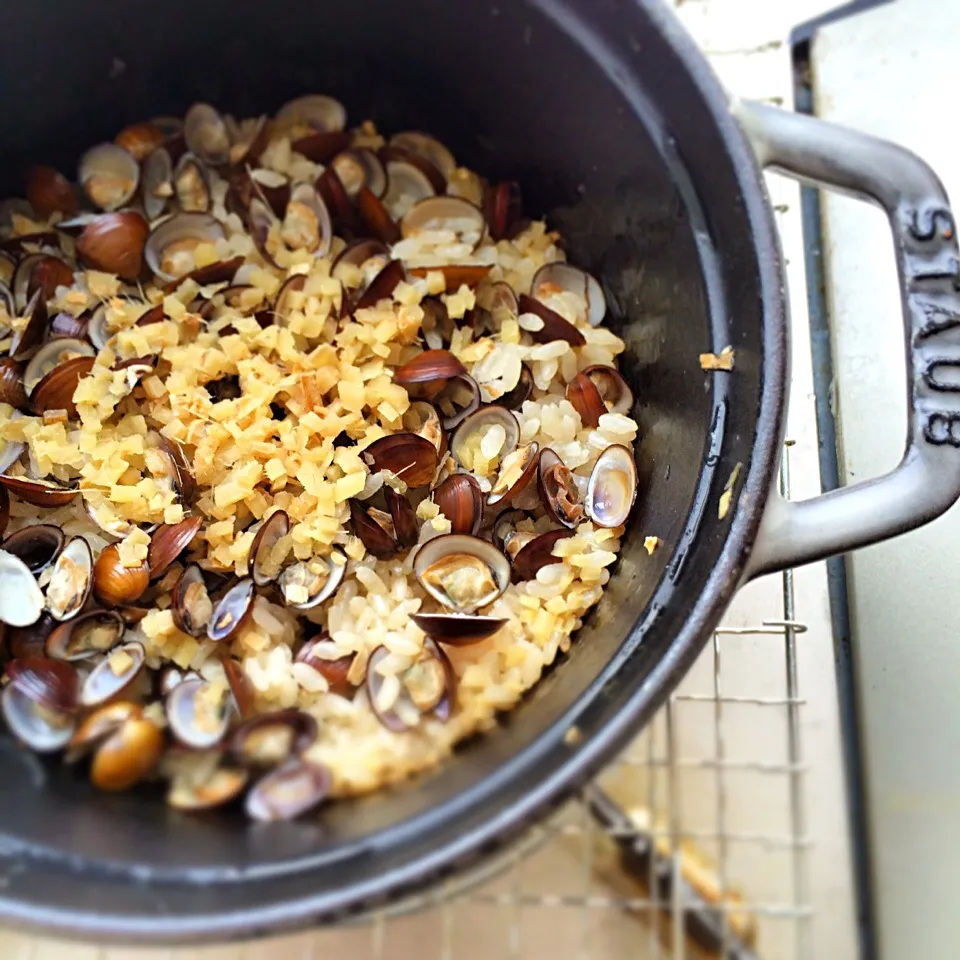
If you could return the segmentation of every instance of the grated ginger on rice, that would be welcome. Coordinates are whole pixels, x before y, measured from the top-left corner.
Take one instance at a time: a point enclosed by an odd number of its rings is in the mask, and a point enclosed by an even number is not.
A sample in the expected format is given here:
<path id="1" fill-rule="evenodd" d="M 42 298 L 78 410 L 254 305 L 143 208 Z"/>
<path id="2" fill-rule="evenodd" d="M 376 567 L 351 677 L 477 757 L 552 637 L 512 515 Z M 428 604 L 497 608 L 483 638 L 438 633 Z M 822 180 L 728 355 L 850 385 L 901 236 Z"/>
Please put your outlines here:
<path id="1" fill-rule="evenodd" d="M 371 464 L 363 455 L 376 441 L 403 431 L 420 386 L 394 382 L 394 372 L 422 353 L 427 302 L 440 305 L 453 328 L 444 347 L 476 383 L 482 403 L 510 401 L 528 370 L 530 392 L 515 403 L 516 439 L 497 423 L 469 437 L 455 461 L 443 446 L 435 480 L 459 469 L 474 474 L 483 497 L 508 493 L 523 475 L 529 450 L 552 449 L 571 473 L 576 496 L 584 497 L 599 457 L 612 445 L 634 448 L 638 423 L 608 404 L 591 427 L 568 396 L 568 383 L 593 364 L 613 367 L 625 344 L 609 330 L 589 324 L 590 304 L 583 293 L 533 281 L 543 265 L 565 260 L 558 236 L 537 220 L 496 239 L 469 219 L 402 234 L 375 263 L 337 265 L 346 246 L 338 219 L 326 253 L 309 249 L 322 221 L 308 204 L 277 220 L 260 248 L 238 213 L 224 169 L 208 165 L 209 209 L 222 234 L 209 242 L 176 242 L 158 265 L 176 279 L 122 277 L 84 255 L 76 262 L 74 241 L 65 236 L 56 253 L 74 268 L 73 283 L 48 291 L 49 313 L 92 321 L 99 309 L 102 339 L 90 370 L 77 381 L 68 415 L 49 417 L 0 405 L 0 441 L 8 475 L 76 486 L 80 493 L 72 502 L 43 509 L 12 496 L 10 531 L 41 521 L 87 540 L 94 556 L 116 541 L 123 568 L 142 568 L 162 531 L 190 517 L 202 517 L 199 533 L 130 605 L 143 608 L 127 625 L 123 640 L 143 645 L 147 670 L 197 676 L 212 713 L 228 685 L 223 663 L 232 659 L 246 677 L 253 715 L 296 708 L 314 718 L 317 733 L 301 755 L 330 769 L 334 797 L 365 793 L 440 763 L 463 737 L 494 726 L 498 712 L 510 709 L 571 644 L 588 610 L 600 600 L 624 532 L 585 520 L 560 540 L 532 577 L 508 585 L 481 614 L 504 621 L 490 636 L 465 646 L 443 645 L 457 684 L 448 713 L 430 701 L 429 675 L 414 674 L 432 643 L 413 617 L 441 610 L 412 570 L 420 546 L 451 532 L 458 518 L 444 515 L 426 487 L 414 488 L 405 482 L 406 465 Z M 266 580 L 227 640 L 184 632 L 176 590 L 191 563 L 205 572 L 192 609 L 207 624 L 224 586 L 248 575 L 254 558 Z M 297 152 L 297 138 L 280 124 L 258 157 L 254 189 L 323 177 L 325 166 Z M 374 507 L 389 492 L 410 503 L 414 544 L 378 557 L 350 512 L 353 503 L 388 537 L 401 534 L 391 507 Z M 579 335 L 582 345 L 546 337 L 540 315 L 491 306 L 497 284 L 538 298 Z M 508 555 L 555 527 L 533 485 L 486 516 L 508 507 L 526 510 Z M 473 397 L 468 381 L 454 379 L 426 395 L 443 417 L 454 417 Z M 56 229 L 61 213 L 14 218 L 0 233 L 3 242 Z M 386 295 L 357 308 L 357 299 L 393 258 L 409 271 Z M 157 770 L 178 780 L 177 797 L 198 778 L 168 755 Z M 252 557 L 259 533 L 281 511 L 287 519 L 283 533 Z M 450 283 L 444 267 L 489 267 L 478 283 Z M 367 123 L 351 134 L 354 148 L 383 141 Z M 236 265 L 212 282 L 196 271 L 237 257 Z M 456 168 L 457 191 L 472 192 L 479 181 L 471 171 Z M 143 716 L 166 728 L 170 712 L 146 702 Z M 305 610 L 317 588 L 328 580 L 336 584 L 328 599 Z M 342 686 L 316 664 L 345 664 Z M 379 681 L 373 703 L 366 677 L 373 654 Z M 132 662 L 127 653 L 113 653 L 110 665 L 120 675 Z M 303 657 L 305 642 L 320 636 L 324 645 L 313 659 Z M 22 313 L 5 324 L 17 335 L 31 319 Z M 391 710 L 412 729 L 397 730 L 382 719 Z M 397 195 L 391 214 L 410 206 L 410 197 Z M 230 155 L 244 156 L 244 143 L 236 141 Z M 163 184 L 154 197 L 175 194 Z M 24 252 L 40 249 L 25 238 Z"/>

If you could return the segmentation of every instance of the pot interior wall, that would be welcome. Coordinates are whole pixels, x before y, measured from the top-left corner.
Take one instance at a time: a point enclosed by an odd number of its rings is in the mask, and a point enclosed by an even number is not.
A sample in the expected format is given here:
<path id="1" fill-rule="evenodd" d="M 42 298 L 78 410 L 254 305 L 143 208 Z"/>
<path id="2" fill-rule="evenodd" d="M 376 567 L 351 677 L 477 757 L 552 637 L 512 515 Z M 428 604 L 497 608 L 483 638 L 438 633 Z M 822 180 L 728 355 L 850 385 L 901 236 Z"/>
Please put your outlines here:
<path id="1" fill-rule="evenodd" d="M 423 127 L 445 140 L 460 160 L 488 176 L 520 179 L 529 213 L 547 216 L 567 237 L 571 259 L 602 277 L 615 327 L 629 343 L 624 367 L 637 395 L 643 437 L 641 501 L 614 582 L 570 654 L 498 730 L 465 746 L 443 769 L 382 796 L 329 806 L 315 820 L 251 828 L 236 814 L 192 819 L 174 814 L 144 795 L 94 796 L 80 777 L 4 743 L 0 814 L 8 866 L 18 862 L 22 877 L 12 895 L 28 910 L 41 905 L 111 916 L 115 928 L 156 912 L 200 916 L 274 905 L 305 894 L 302 871 L 335 861 L 338 867 L 311 873 L 311 894 L 367 882 L 504 812 L 567 762 L 559 735 L 574 717 L 588 740 L 640 689 L 649 711 L 695 650 L 670 650 L 721 552 L 727 528 L 717 518 L 716 497 L 735 463 L 749 461 L 759 401 L 762 332 L 755 257 L 733 167 L 698 89 L 638 3 L 488 4 L 435 0 L 248 3 L 174 0 L 147 7 L 119 0 L 10 7 L 0 39 L 0 73 L 5 99 L 0 177 L 10 193 L 19 192 L 19 173 L 29 161 L 72 167 L 80 150 L 137 119 L 182 111 L 199 98 L 240 116 L 269 111 L 302 92 L 328 92 L 344 100 L 352 122 L 371 116 L 384 131 Z M 699 370 L 698 353 L 730 342 L 737 348 L 737 379 L 712 377 Z M 663 548 L 649 558 L 641 542 L 647 533 L 663 538 Z M 590 31 L 572 25 L 573 7 L 589 10 Z M 736 303 L 736 322 L 726 327 L 729 303 Z"/>

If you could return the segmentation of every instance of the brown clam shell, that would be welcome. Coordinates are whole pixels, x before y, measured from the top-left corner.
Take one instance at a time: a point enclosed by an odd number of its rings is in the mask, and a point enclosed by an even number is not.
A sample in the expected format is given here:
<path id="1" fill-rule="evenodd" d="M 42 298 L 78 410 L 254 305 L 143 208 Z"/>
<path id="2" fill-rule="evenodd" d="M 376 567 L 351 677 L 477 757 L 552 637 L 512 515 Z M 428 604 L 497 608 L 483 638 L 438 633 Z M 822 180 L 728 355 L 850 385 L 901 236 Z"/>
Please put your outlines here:
<path id="1" fill-rule="evenodd" d="M 175 524 L 163 524 L 153 532 L 148 552 L 148 563 L 151 579 L 158 579 L 167 569 L 187 548 L 196 536 L 203 524 L 203 517 L 198 515 L 183 520 Z"/>
<path id="2" fill-rule="evenodd" d="M 222 661 L 225 674 L 239 714 L 243 719 L 253 715 L 255 708 L 255 696 L 253 686 L 249 678 L 238 661 L 230 657 L 225 657 Z"/>
<path id="3" fill-rule="evenodd" d="M 456 292 L 463 284 L 472 289 L 478 286 L 491 270 L 491 265 L 461 264 L 449 264 L 437 266 L 410 268 L 409 273 L 416 277 L 426 277 L 428 273 L 438 271 L 443 274 L 445 282 L 445 289 L 447 293 Z"/>
<path id="4" fill-rule="evenodd" d="M 6 403 L 22 411 L 29 411 L 29 404 L 23 383 L 23 365 L 8 357 L 2 357 L 0 361 L 0 403 Z"/>
<path id="5" fill-rule="evenodd" d="M 469 645 L 483 641 L 491 636 L 507 623 L 507 619 L 477 614 L 453 613 L 420 613 L 410 617 L 427 636 L 440 643 L 456 647 Z"/>
<path id="6" fill-rule="evenodd" d="M 290 820 L 307 812 L 327 798 L 333 783 L 333 776 L 327 767 L 298 758 L 272 771 L 260 780 L 246 795 L 245 811 L 251 819 L 263 822 Z"/>
<path id="7" fill-rule="evenodd" d="M 433 492 L 432 499 L 446 518 L 451 522 L 451 533 L 475 535 L 479 529 L 483 513 L 483 493 L 477 480 L 471 474 L 453 474 L 438 485 Z"/>
<path id="8" fill-rule="evenodd" d="M 22 314 L 29 318 L 27 324 L 13 335 L 9 349 L 9 356 L 16 361 L 24 360 L 42 343 L 48 329 L 48 314 L 45 299 L 42 295 L 42 291 L 38 289 L 32 295 Z"/>
<path id="9" fill-rule="evenodd" d="M 555 543 L 572 535 L 573 530 L 563 528 L 555 530 L 551 530 L 539 535 L 523 546 L 517 553 L 512 562 L 512 573 L 514 582 L 533 579 L 542 567 L 555 563 L 562 563 L 560 559 L 552 555 L 552 550 Z"/>
<path id="10" fill-rule="evenodd" d="M 561 339 L 574 346 L 583 346 L 586 342 L 584 335 L 572 324 L 555 311 L 548 307 L 540 301 L 526 294 L 520 294 L 518 298 L 520 313 L 531 313 L 539 317 L 543 322 L 543 326 L 540 330 L 530 332 L 532 339 L 538 343 L 548 343 Z"/>
<path id="11" fill-rule="evenodd" d="M 32 505 L 42 507 L 52 507 L 63 506 L 71 502 L 79 494 L 79 487 L 64 487 L 49 481 L 34 479 L 18 476 L 0 475 L 0 483 L 14 493 L 23 501 Z"/>
<path id="12" fill-rule="evenodd" d="M 164 143 L 166 136 L 163 130 L 155 124 L 150 122 L 140 122 L 127 126 L 116 135 L 114 142 L 129 152 L 138 162 L 143 160 L 158 147 Z"/>
<path id="13" fill-rule="evenodd" d="M 146 718 L 129 718 L 98 748 L 91 763 L 90 774 L 91 781 L 98 789 L 113 792 L 129 789 L 145 777 L 155 766 L 163 750 L 164 740 L 160 729 Z"/>
<path id="14" fill-rule="evenodd" d="M 396 553 L 398 545 L 394 536 L 369 515 L 366 508 L 360 502 L 351 499 L 349 503 L 351 524 L 355 535 L 359 538 L 368 552 L 379 559 L 388 559 Z"/>
<path id="15" fill-rule="evenodd" d="M 348 148 L 350 143 L 350 134 L 345 131 L 317 131 L 292 141 L 291 147 L 294 151 L 301 154 L 313 162 L 326 165 L 332 158 L 342 151 Z"/>
<path id="16" fill-rule="evenodd" d="M 80 356 L 61 363 L 45 375 L 34 388 L 29 399 L 33 412 L 40 415 L 49 410 L 65 410 L 69 419 L 76 419 L 78 415 L 73 396 L 81 379 L 90 373 L 96 361 L 96 357 Z"/>
<path id="17" fill-rule="evenodd" d="M 385 485 L 383 489 L 385 501 L 390 512 L 397 541 L 400 547 L 407 548 L 416 543 L 419 535 L 419 528 L 415 509 L 407 497 L 399 493 L 391 487 Z"/>
<path id="18" fill-rule="evenodd" d="M 66 177 L 52 166 L 34 166 L 27 171 L 25 192 L 26 198 L 38 215 L 48 219 L 53 213 L 59 213 L 66 217 L 74 216 L 78 208 L 78 199 L 75 189 Z"/>
<path id="19" fill-rule="evenodd" d="M 566 398 L 576 410 L 585 426 L 594 427 L 599 426 L 599 419 L 607 410 L 600 393 L 593 380 L 586 374 L 581 372 L 567 385 Z"/>
<path id="20" fill-rule="evenodd" d="M 144 248 L 149 232 L 149 226 L 140 214 L 129 211 L 100 214 L 85 228 L 77 241 L 77 254 L 85 263 L 94 268 L 115 274 L 125 280 L 135 281 L 143 269 Z"/>
<path id="21" fill-rule="evenodd" d="M 326 633 L 321 633 L 316 637 L 305 642 L 295 656 L 295 661 L 308 664 L 327 680 L 330 691 L 344 697 L 352 696 L 354 687 L 348 679 L 350 668 L 355 658 L 355 654 L 325 658 L 320 654 L 325 650 L 338 653 L 336 646 Z"/>
<path id="22" fill-rule="evenodd" d="M 455 377 L 468 373 L 463 364 L 456 356 L 446 349 L 425 350 L 394 370 L 393 381 L 405 387 L 417 384 L 443 382 Z"/>
<path id="23" fill-rule="evenodd" d="M 428 440 L 414 433 L 397 433 L 380 438 L 363 450 L 361 456 L 374 471 L 387 470 L 397 475 L 411 487 L 428 486 L 435 477 L 438 462 L 436 446 Z"/>
<path id="24" fill-rule="evenodd" d="M 393 220 L 384 204 L 368 187 L 364 186 L 360 190 L 357 196 L 357 208 L 363 224 L 369 234 L 389 246 L 401 240 L 401 232 L 399 227 Z"/>
<path id="25" fill-rule="evenodd" d="M 75 669 L 67 663 L 46 657 L 33 656 L 11 660 L 6 666 L 6 675 L 10 684 L 30 700 L 50 709 L 67 713 L 75 711 L 79 701 L 79 678 Z"/>
<path id="26" fill-rule="evenodd" d="M 142 563 L 136 567 L 125 567 L 121 562 L 118 544 L 110 544 L 102 550 L 94 565 L 94 592 L 97 598 L 104 606 L 111 607 L 132 604 L 144 593 L 148 586 L 150 574 L 148 564 Z"/>
<path id="27" fill-rule="evenodd" d="M 405 273 L 403 265 L 400 260 L 390 260 L 374 278 L 356 301 L 353 309 L 363 309 L 376 306 L 381 300 L 390 299 L 394 290 L 405 278 Z"/>

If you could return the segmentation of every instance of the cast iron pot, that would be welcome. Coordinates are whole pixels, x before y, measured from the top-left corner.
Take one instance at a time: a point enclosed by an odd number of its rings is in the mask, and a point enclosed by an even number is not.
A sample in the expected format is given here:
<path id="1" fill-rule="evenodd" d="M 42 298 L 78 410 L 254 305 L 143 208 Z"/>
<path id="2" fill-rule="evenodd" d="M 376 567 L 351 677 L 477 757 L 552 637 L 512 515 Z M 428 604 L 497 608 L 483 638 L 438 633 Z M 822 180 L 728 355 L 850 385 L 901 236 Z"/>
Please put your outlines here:
<path id="1" fill-rule="evenodd" d="M 51 932 L 105 939 L 167 942 L 245 936 L 349 916 L 418 890 L 507 843 L 586 780 L 638 730 L 692 664 L 734 593 L 748 577 L 886 538 L 925 522 L 945 510 L 960 493 L 960 405 L 957 398 L 960 349 L 948 331 L 960 323 L 957 248 L 943 190 L 923 163 L 898 148 L 797 116 L 728 100 L 689 39 L 657 0 L 507 0 L 496 5 L 468 0 L 172 1 L 146 5 L 117 0 L 74 3 L 7 5 L 0 41 L 5 191 L 28 162 L 53 162 L 68 170 L 82 149 L 142 117 L 174 113 L 203 98 L 239 116 L 269 111 L 301 92 L 329 92 L 343 100 L 353 118 L 374 117 L 384 130 L 423 127 L 443 138 L 461 161 L 486 174 L 520 179 L 530 211 L 546 215 L 568 238 L 571 258 L 603 278 L 615 327 L 629 344 L 624 368 L 637 396 L 643 491 L 617 573 L 570 655 L 496 731 L 465 746 L 439 770 L 383 795 L 332 805 L 304 822 L 250 826 L 238 815 L 182 817 L 146 795 L 95 796 L 80 777 L 3 742 L 0 784 L 0 918 Z M 876 200 L 888 211 L 899 262 L 910 363 L 911 426 L 905 458 L 894 474 L 800 504 L 784 503 L 775 490 L 789 368 L 782 268 L 761 165 Z M 736 351 L 733 374 L 702 373 L 697 355 L 729 345 Z M 728 513 L 720 518 L 720 494 L 739 466 Z M 664 546 L 649 558 L 642 547 L 644 534 L 660 535 Z"/>

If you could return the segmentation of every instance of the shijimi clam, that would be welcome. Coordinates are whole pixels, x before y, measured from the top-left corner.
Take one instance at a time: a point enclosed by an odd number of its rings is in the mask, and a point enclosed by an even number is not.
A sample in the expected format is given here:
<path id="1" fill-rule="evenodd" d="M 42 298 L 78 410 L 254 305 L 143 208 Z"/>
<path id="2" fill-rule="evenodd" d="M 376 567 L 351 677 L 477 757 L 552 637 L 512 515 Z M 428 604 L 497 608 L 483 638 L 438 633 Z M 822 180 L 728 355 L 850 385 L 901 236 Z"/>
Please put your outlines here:
<path id="1" fill-rule="evenodd" d="M 426 131 L 406 130 L 385 137 L 370 123 L 356 125 L 334 97 L 310 93 L 285 103 L 273 116 L 231 117 L 209 103 L 193 104 L 184 117 L 136 120 L 82 155 L 74 171 L 35 166 L 0 226 L 0 604 L 5 656 L 0 712 L 11 735 L 37 753 L 56 753 L 99 790 L 118 791 L 161 780 L 168 805 L 187 814 L 232 805 L 261 822 L 306 815 L 331 798 L 370 791 L 429 768 L 515 703 L 570 644 L 586 613 L 600 600 L 638 492 L 633 393 L 615 366 L 625 344 L 603 325 L 608 306 L 600 280 L 566 261 L 559 235 L 525 216 L 519 184 L 486 180 Z"/>

